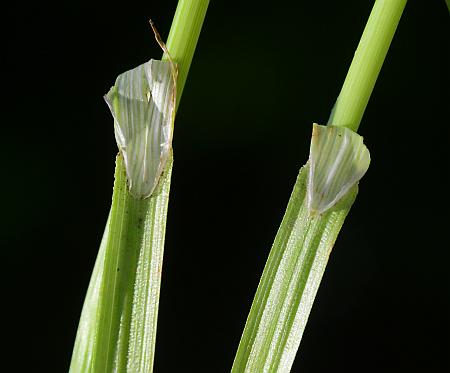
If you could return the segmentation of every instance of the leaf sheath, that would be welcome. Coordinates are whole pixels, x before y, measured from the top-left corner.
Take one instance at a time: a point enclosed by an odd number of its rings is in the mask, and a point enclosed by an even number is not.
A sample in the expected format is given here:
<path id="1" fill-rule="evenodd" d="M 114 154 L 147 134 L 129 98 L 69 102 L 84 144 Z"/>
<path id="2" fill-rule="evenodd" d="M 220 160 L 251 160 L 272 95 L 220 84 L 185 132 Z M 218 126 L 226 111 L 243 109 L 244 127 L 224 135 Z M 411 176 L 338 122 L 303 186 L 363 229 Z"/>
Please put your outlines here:
<path id="1" fill-rule="evenodd" d="M 311 216 L 307 206 L 306 193 L 308 166 L 301 168 L 284 217 L 271 250 L 252 305 L 231 372 L 288 372 L 293 362 L 323 273 L 330 253 L 340 229 L 357 193 L 357 185 L 334 207 L 321 215 Z"/>

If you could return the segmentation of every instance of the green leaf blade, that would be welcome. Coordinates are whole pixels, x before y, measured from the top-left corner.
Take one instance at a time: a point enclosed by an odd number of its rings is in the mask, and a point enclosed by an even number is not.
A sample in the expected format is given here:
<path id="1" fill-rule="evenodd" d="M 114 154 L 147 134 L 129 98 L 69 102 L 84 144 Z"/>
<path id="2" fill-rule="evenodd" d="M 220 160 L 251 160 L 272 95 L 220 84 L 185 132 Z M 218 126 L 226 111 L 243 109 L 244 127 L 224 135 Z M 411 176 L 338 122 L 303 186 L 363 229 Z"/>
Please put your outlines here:
<path id="1" fill-rule="evenodd" d="M 89 371 L 92 364 L 93 349 L 95 338 L 96 326 L 98 322 L 98 312 L 100 292 L 103 276 L 103 265 L 105 256 L 106 244 L 109 233 L 109 217 L 104 232 L 96 260 L 81 314 L 71 362 L 69 372 L 72 373 Z"/>

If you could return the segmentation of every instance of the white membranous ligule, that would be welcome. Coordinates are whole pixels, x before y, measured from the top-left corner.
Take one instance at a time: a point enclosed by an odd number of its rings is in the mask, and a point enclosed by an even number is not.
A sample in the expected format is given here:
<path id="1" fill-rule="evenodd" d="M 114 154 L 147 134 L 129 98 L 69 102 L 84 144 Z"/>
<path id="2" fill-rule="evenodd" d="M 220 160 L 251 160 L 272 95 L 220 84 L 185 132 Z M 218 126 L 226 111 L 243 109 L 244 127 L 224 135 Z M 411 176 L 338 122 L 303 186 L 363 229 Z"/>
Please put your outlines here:
<path id="1" fill-rule="evenodd" d="M 320 214 L 333 207 L 365 174 L 370 164 L 370 154 L 367 148 L 364 144 L 361 136 L 349 129 L 330 125 L 324 126 L 313 124 L 313 130 L 310 148 L 308 184 L 307 187 L 307 198 L 308 208 L 312 214 Z"/>
<path id="2" fill-rule="evenodd" d="M 175 84 L 173 74 L 174 69 L 171 61 L 151 60 L 118 76 L 115 84 L 105 97 L 107 103 L 114 118 L 115 135 L 118 147 L 123 156 L 126 170 L 130 193 L 137 198 L 146 198 L 151 196 L 157 186 L 161 175 L 171 154 L 173 127 L 175 107 Z"/>

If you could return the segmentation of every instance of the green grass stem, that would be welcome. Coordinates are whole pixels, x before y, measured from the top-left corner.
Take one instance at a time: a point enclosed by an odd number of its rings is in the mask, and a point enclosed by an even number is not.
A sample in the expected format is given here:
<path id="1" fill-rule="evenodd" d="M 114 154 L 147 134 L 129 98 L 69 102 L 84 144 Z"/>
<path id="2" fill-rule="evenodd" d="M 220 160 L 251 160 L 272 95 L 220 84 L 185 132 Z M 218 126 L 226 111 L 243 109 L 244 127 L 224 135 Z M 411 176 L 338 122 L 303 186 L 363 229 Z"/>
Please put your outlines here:
<path id="1" fill-rule="evenodd" d="M 249 372 L 289 372 L 293 363 L 322 277 L 335 240 L 350 209 L 356 196 L 357 185 L 336 205 L 322 214 L 316 215 L 310 214 L 306 207 L 307 183 L 307 165 L 301 169 L 288 204 L 287 209 L 271 250 L 265 267 L 241 338 L 232 369 L 233 373 Z M 330 119 L 331 124 L 357 130 L 407 0 L 377 0 L 372 11 Z"/>
<path id="2" fill-rule="evenodd" d="M 365 110 L 386 56 L 407 0 L 377 0 L 374 5 L 351 64 L 329 121 L 329 123 L 338 126 L 344 126 L 351 129 L 356 132 L 358 129 Z"/>
<path id="3" fill-rule="evenodd" d="M 70 372 L 151 372 L 153 367 L 158 308 L 166 221 L 173 161 L 169 161 L 157 191 L 148 199 L 135 199 L 128 191 L 125 169 L 121 156 L 117 156 L 112 206 L 83 308 L 76 339 L 70 368 Z M 177 105 L 181 96 L 206 12 L 209 0 L 180 0 L 178 4 L 166 47 L 179 67 Z"/>

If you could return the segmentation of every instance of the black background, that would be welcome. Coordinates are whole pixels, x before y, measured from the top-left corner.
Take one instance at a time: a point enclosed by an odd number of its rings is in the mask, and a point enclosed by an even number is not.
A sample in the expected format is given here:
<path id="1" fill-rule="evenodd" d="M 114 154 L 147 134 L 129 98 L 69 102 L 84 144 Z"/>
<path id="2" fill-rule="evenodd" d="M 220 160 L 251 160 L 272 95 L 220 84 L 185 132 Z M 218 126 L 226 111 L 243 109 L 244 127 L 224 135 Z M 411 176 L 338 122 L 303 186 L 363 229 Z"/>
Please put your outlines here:
<path id="1" fill-rule="evenodd" d="M 175 160 L 168 219 L 155 366 L 155 372 L 224 372 L 229 371 L 261 271 L 283 214 L 298 171 L 307 159 L 312 122 L 325 123 L 340 89 L 371 8 L 373 1 L 291 1 L 277 2 L 212 0 L 209 8 L 177 116 L 174 143 Z M 161 54 L 147 22 L 152 18 L 165 39 L 168 33 L 177 1 L 149 0 L 119 4 L 94 2 L 62 2 L 58 5 L 16 3 L 4 10 L 4 54 L 2 118 L 2 148 L 3 158 L 1 238 L 4 340 L 10 349 L 2 359 L 15 365 L 13 371 L 67 372 L 81 307 L 110 206 L 116 149 L 112 118 L 102 98 L 119 74 Z M 360 185 L 360 193 L 333 251 L 294 365 L 293 372 L 372 371 L 380 372 L 449 371 L 450 316 L 448 212 L 449 172 L 449 15 L 443 0 L 409 1 L 359 130 L 372 153 L 372 165 Z"/>

